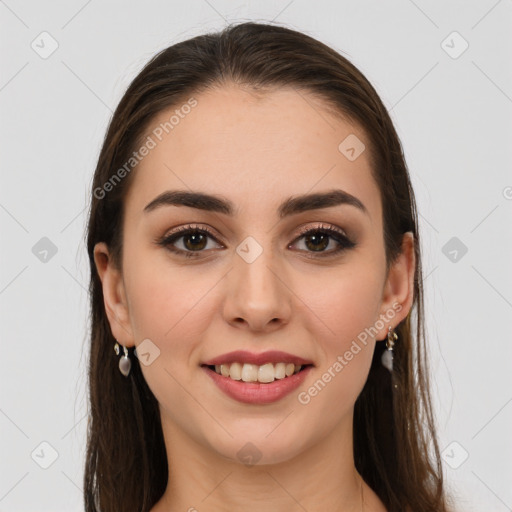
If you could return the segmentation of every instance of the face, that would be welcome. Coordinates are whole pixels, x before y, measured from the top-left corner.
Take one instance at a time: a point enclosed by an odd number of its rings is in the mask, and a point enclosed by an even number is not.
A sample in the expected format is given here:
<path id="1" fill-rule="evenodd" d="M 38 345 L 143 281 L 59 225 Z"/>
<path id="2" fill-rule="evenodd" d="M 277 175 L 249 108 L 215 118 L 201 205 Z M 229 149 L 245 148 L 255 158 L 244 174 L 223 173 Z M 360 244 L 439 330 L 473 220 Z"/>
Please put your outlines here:
<path id="1" fill-rule="evenodd" d="M 242 460 L 245 451 L 260 458 L 259 464 L 282 462 L 294 458 L 327 437 L 351 432 L 353 406 L 367 378 L 376 339 L 384 339 L 389 325 L 396 326 L 408 311 L 412 270 L 405 262 L 387 275 L 380 195 L 370 169 L 367 137 L 359 127 L 331 116 L 319 101 L 307 93 L 281 89 L 258 96 L 230 85 L 195 96 L 196 106 L 185 109 L 172 129 L 153 131 L 170 118 L 179 105 L 160 114 L 147 130 L 155 145 L 137 166 L 125 203 L 122 274 L 109 263 L 99 264 L 108 315 L 114 336 L 125 346 L 138 346 L 149 364 L 141 364 L 142 373 L 159 403 L 163 428 L 184 433 L 200 447 L 231 460 Z M 196 192 L 217 198 L 216 202 L 180 202 L 177 196 L 161 196 L 168 191 Z M 340 152 L 339 145 L 349 136 L 358 138 L 367 148 L 354 160 L 352 152 Z M 292 363 L 303 361 L 303 370 L 284 378 L 282 373 Z M 213 363 L 224 362 L 234 378 L 216 374 Z M 237 381 L 239 368 L 243 379 L 275 380 L 264 383 Z M 311 194 L 320 194 L 316 202 L 306 200 Z M 248 353 L 229 356 L 234 350 Z M 103 248 L 97 247 L 97 262 Z M 275 350 L 282 354 L 263 354 Z"/>

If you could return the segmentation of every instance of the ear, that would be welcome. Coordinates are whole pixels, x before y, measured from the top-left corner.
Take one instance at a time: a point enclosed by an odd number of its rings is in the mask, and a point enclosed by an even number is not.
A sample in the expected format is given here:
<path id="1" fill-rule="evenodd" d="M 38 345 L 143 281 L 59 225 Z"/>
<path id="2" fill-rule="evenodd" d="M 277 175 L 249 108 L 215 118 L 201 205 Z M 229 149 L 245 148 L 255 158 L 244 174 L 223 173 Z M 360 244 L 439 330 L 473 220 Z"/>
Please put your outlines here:
<path id="1" fill-rule="evenodd" d="M 110 255 L 108 247 L 105 243 L 101 242 L 95 245 L 94 250 L 94 260 L 102 285 L 105 309 L 112 333 L 115 339 L 121 344 L 125 346 L 130 347 L 134 345 L 134 340 L 126 297 L 124 282 L 121 273 L 115 266 Z"/>
<path id="2" fill-rule="evenodd" d="M 408 314 L 412 306 L 414 295 L 414 280 L 416 264 L 415 247 L 416 242 L 412 232 L 406 232 L 403 237 L 402 241 L 401 252 L 389 270 L 387 278 L 384 286 L 379 318 L 385 322 L 385 327 L 378 332 L 376 339 L 382 340 L 386 338 L 389 326 L 396 327 Z"/>

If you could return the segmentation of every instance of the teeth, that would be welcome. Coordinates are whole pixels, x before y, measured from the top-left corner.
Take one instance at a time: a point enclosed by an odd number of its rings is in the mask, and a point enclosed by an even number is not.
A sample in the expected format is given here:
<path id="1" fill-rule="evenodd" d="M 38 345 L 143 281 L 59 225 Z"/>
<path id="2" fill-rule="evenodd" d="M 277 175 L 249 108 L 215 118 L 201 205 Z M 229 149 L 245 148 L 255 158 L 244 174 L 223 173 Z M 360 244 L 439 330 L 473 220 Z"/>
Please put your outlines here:
<path id="1" fill-rule="evenodd" d="M 258 372 L 257 378 L 258 382 L 262 383 L 266 383 L 273 382 L 275 379 L 275 374 L 274 365 L 270 363 L 268 363 L 259 367 Z"/>
<path id="2" fill-rule="evenodd" d="M 274 368 L 275 368 L 275 378 L 278 379 L 283 379 L 286 375 L 285 370 L 286 366 L 285 363 L 277 363 Z"/>
<path id="3" fill-rule="evenodd" d="M 294 373 L 295 369 L 295 365 L 290 363 L 286 365 L 285 372 L 287 377 L 291 376 Z"/>
<path id="4" fill-rule="evenodd" d="M 247 382 L 256 382 L 258 379 L 258 366 L 251 364 L 244 364 L 242 368 L 242 372 L 241 375 L 242 381 Z"/>
<path id="5" fill-rule="evenodd" d="M 241 380 L 242 376 L 242 365 L 239 363 L 232 363 L 231 366 L 227 365 L 221 365 L 221 372 L 224 376 L 229 377 L 234 380 Z M 223 371 L 224 368 L 224 373 Z"/>
<path id="6" fill-rule="evenodd" d="M 241 380 L 245 382 L 253 382 L 268 383 L 272 382 L 276 379 L 281 379 L 289 377 L 303 369 L 301 365 L 295 365 L 292 363 L 276 363 L 275 365 L 271 363 L 267 363 L 261 366 L 247 363 L 244 364 L 236 362 L 231 364 L 215 365 L 215 372 L 225 377 L 228 377 L 234 380 Z"/>

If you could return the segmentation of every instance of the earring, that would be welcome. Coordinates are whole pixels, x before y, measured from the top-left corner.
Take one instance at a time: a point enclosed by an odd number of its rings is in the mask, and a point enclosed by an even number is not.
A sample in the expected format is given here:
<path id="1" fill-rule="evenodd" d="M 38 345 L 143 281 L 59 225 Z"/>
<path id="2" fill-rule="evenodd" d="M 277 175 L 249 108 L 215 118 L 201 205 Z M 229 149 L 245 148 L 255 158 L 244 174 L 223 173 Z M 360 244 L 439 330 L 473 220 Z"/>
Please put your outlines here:
<path id="1" fill-rule="evenodd" d="M 128 352 L 127 347 L 123 346 L 124 351 L 124 355 L 120 358 L 119 363 L 119 369 L 122 374 L 127 378 L 129 374 L 131 369 L 131 361 L 129 357 L 128 356 Z M 114 350 L 118 356 L 120 352 L 118 341 L 117 343 L 117 339 L 116 342 L 114 346 Z"/>
<path id="2" fill-rule="evenodd" d="M 398 337 L 396 333 L 393 328 L 389 325 L 388 331 L 386 345 L 387 350 L 384 351 L 381 358 L 381 361 L 384 367 L 386 367 L 391 373 L 393 370 L 393 347 Z"/>

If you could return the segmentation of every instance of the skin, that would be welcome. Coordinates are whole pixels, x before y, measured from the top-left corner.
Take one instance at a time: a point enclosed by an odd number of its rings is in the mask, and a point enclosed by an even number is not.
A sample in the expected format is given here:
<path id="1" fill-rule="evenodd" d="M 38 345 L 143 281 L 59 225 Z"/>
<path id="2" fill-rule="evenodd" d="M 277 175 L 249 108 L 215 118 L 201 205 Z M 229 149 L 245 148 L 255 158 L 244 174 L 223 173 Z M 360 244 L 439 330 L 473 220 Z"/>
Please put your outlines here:
<path id="1" fill-rule="evenodd" d="M 367 378 L 376 340 L 385 340 L 389 324 L 394 327 L 410 312 L 413 296 L 414 256 L 412 236 L 405 234 L 402 254 L 386 275 L 381 202 L 378 188 L 371 174 L 367 148 L 355 161 L 349 161 L 337 147 L 351 133 L 364 142 L 367 137 L 362 129 L 330 114 L 321 102 L 308 93 L 283 88 L 257 96 L 232 84 L 195 96 L 199 104 L 140 162 L 126 198 L 123 231 L 123 272 L 116 269 L 103 242 L 95 247 L 95 260 L 102 282 L 106 309 L 113 334 L 119 343 L 132 348 L 148 338 L 160 349 L 160 356 L 147 366 L 141 365 L 144 377 L 159 403 L 170 471 L 169 486 L 151 512 L 259 510 L 283 511 L 362 510 L 361 493 L 363 489 L 364 511 L 385 512 L 383 504 L 357 473 L 353 464 L 353 406 Z M 225 396 L 199 367 L 204 361 L 239 348 L 255 352 L 282 350 L 313 361 L 315 366 L 301 387 L 276 403 L 261 405 L 244 404 Z M 164 206 L 146 214 L 143 208 L 164 190 L 192 190 L 221 195 L 234 203 L 237 211 L 233 217 L 183 206 Z M 326 191 L 338 187 L 357 197 L 369 211 L 367 215 L 349 204 L 313 210 L 279 220 L 276 208 L 290 196 Z M 182 257 L 155 243 L 172 229 L 190 223 L 211 228 L 220 243 L 210 238 L 197 259 Z M 308 389 L 349 348 L 358 335 L 391 309 L 395 314 L 306 406 L 298 402 L 297 393 Z M 298 232 L 299 227 L 317 228 L 321 223 L 342 229 L 357 246 L 324 259 Z M 235 250 L 247 236 L 252 236 L 264 251 L 253 263 L 247 263 Z M 246 466 L 236 454 L 248 441 L 255 445 L 262 457 L 255 466 Z M 175 107 L 158 115 L 151 128 L 168 119 Z M 324 253 L 339 246 L 332 237 Z M 173 244 L 186 251 L 184 237 Z"/>

